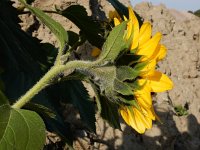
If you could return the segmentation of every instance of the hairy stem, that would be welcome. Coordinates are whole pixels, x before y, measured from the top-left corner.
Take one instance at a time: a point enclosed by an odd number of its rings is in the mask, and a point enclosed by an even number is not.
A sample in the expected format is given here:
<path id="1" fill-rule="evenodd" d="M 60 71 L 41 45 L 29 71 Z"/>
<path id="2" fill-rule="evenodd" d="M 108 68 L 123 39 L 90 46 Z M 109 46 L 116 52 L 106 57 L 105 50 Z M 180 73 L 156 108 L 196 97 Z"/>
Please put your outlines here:
<path id="1" fill-rule="evenodd" d="M 12 106 L 12 108 L 20 108 L 24 106 L 27 103 L 36 95 L 43 89 L 48 86 L 49 82 L 57 75 L 62 72 L 66 70 L 67 71 L 75 69 L 87 68 L 92 66 L 93 64 L 93 63 L 85 61 L 73 61 L 69 62 L 65 65 L 57 65 L 51 68 L 37 83 L 18 100 Z"/>

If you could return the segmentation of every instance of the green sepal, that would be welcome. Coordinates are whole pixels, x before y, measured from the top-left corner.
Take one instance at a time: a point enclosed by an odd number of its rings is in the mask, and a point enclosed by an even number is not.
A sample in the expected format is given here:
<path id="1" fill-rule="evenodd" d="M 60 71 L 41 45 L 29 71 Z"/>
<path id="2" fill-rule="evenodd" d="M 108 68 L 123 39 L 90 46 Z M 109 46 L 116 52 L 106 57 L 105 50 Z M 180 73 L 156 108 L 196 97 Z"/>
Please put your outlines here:
<path id="1" fill-rule="evenodd" d="M 114 90 L 119 93 L 123 95 L 133 95 L 133 93 L 132 88 L 125 83 L 117 79 L 115 79 L 114 82 Z"/>
<path id="2" fill-rule="evenodd" d="M 141 63 L 137 63 L 134 67 L 134 70 L 140 71 L 141 70 L 149 63 L 147 62 L 139 62 Z"/>
<path id="3" fill-rule="evenodd" d="M 117 77 L 120 81 L 131 80 L 135 79 L 139 74 L 139 71 L 132 68 L 133 67 L 125 66 L 121 66 L 117 68 Z"/>
<path id="4" fill-rule="evenodd" d="M 127 48 L 127 44 L 124 38 L 124 35 L 127 24 L 127 22 L 122 22 L 122 23 L 115 27 L 113 29 L 110 33 L 106 41 L 103 46 L 102 51 L 97 61 L 100 61 L 101 63 L 108 62 L 114 62 L 121 52 L 125 50 Z"/>
<path id="5" fill-rule="evenodd" d="M 124 104 L 130 106 L 128 105 L 138 107 L 138 105 L 136 101 L 137 100 L 131 99 L 133 100 L 128 100 L 128 99 L 121 97 L 117 97 L 121 100 L 120 101 L 124 103 Z"/>

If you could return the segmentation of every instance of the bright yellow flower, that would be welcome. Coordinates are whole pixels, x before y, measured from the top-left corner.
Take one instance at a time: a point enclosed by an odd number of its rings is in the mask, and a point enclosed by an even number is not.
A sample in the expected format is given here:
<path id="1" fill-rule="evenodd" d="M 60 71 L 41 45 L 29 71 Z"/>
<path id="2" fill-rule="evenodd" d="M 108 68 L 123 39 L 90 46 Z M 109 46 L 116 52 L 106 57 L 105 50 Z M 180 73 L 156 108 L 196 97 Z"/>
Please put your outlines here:
<path id="1" fill-rule="evenodd" d="M 142 70 L 137 81 L 140 86 L 141 84 L 141 89 L 137 90 L 134 90 L 134 96 L 137 103 L 139 107 L 133 106 L 121 106 L 120 111 L 121 115 L 125 122 L 133 128 L 140 133 L 144 133 L 146 129 L 152 128 L 152 120 L 155 120 L 157 117 L 153 109 L 151 96 L 151 92 L 161 92 L 172 89 L 174 83 L 164 74 L 155 70 L 156 66 L 156 63 L 164 58 L 166 54 L 166 50 L 165 46 L 160 44 L 161 37 L 162 37 L 161 33 L 156 33 L 152 38 L 151 33 L 152 33 L 151 24 L 148 22 L 143 23 L 141 27 L 140 27 L 137 19 L 132 9 L 129 6 L 129 21 L 127 24 L 127 32 L 126 39 L 129 39 L 133 32 L 133 36 L 132 43 L 130 47 L 130 51 L 134 51 L 136 55 L 141 55 L 142 57 L 139 62 L 146 62 L 147 64 Z M 114 22 L 115 26 L 121 22 L 118 18 L 114 18 Z M 127 20 L 125 16 L 125 20 Z"/>
<path id="2" fill-rule="evenodd" d="M 128 21 L 127 26 L 127 33 L 125 37 L 126 40 L 130 39 L 131 36 L 133 36 L 130 48 L 130 52 L 136 55 L 140 55 L 142 56 L 138 63 L 145 62 L 146 66 L 141 70 L 139 75 L 137 79 L 137 83 L 142 87 L 139 89 L 133 90 L 133 94 L 137 105 L 127 106 L 123 105 L 119 108 L 122 117 L 128 125 L 135 129 L 139 133 L 144 133 L 146 129 L 150 129 L 152 126 L 152 121 L 156 119 L 160 120 L 155 113 L 152 105 L 152 101 L 151 92 L 163 92 L 172 89 L 173 83 L 166 75 L 156 70 L 156 66 L 157 62 L 163 59 L 166 55 L 166 47 L 160 43 L 161 38 L 162 36 L 160 32 L 156 33 L 152 38 L 152 31 L 151 24 L 148 22 L 143 23 L 141 27 L 139 27 L 139 23 L 131 7 L 128 8 L 129 14 L 129 20 L 124 15 L 124 21 Z M 115 12 L 109 12 L 110 19 L 114 19 L 114 25 L 116 26 L 120 24 L 123 20 L 120 18 L 119 14 Z M 92 56 L 96 57 L 100 54 L 100 50 L 96 47 L 92 52 Z"/>

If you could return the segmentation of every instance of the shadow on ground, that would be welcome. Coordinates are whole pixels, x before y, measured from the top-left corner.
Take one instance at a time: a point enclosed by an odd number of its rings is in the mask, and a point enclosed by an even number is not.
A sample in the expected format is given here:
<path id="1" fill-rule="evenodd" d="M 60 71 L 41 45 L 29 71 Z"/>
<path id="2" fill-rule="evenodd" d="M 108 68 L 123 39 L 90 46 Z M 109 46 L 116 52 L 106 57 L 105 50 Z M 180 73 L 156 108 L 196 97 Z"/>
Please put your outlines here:
<path id="1" fill-rule="evenodd" d="M 127 134 L 127 133 L 131 134 L 131 131 L 133 135 L 133 130 L 128 127 L 125 128 L 123 138 L 123 144 L 119 147 L 116 149 L 125 150 L 130 150 L 128 149 L 135 150 L 200 150 L 200 124 L 198 124 L 196 117 L 192 114 L 191 114 L 186 117 L 187 121 L 187 132 L 180 133 L 174 121 L 173 120 L 173 115 L 170 115 L 170 113 L 158 113 L 162 120 L 162 117 L 167 118 L 167 121 L 163 120 L 164 124 L 157 123 L 156 127 L 155 127 L 149 132 L 154 132 L 154 131 L 159 135 L 155 136 L 149 136 L 152 134 L 148 134 L 140 135 L 136 133 L 130 138 Z"/>

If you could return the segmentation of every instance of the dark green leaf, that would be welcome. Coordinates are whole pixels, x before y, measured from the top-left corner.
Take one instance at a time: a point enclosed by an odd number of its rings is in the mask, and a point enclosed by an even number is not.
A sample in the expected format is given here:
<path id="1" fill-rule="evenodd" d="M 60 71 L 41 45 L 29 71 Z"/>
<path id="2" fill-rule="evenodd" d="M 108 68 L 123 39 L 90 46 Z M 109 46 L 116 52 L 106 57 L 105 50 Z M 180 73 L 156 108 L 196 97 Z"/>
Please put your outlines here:
<path id="1" fill-rule="evenodd" d="M 55 118 L 56 116 L 55 112 L 52 110 L 48 108 L 43 105 L 35 103 L 29 102 L 31 103 L 28 103 L 22 108 L 26 109 L 31 110 L 38 113 L 40 116 L 44 116 L 50 118 Z"/>
<path id="2" fill-rule="evenodd" d="M 88 16 L 87 13 L 86 9 L 82 6 L 78 5 L 74 5 L 70 6 L 64 10 L 60 12 L 61 14 L 73 22 L 82 32 L 86 37 L 91 44 L 100 48 L 102 47 L 104 40 L 103 36 L 102 38 L 102 33 L 101 29 L 100 24 L 92 20 L 91 17 Z"/>
<path id="3" fill-rule="evenodd" d="M 67 33 L 60 23 L 57 22 L 47 15 L 42 11 L 40 9 L 36 8 L 33 7 L 25 3 L 24 2 L 25 7 L 29 9 L 33 14 L 37 16 L 42 23 L 43 23 L 52 31 L 59 41 L 60 45 L 60 50 L 63 50 L 65 46 L 65 43 L 69 42 L 68 41 L 68 37 Z"/>
<path id="4" fill-rule="evenodd" d="M 100 98 L 101 102 L 101 109 L 102 107 L 101 113 L 101 117 L 107 121 L 113 128 L 119 129 L 121 130 L 120 124 L 119 121 L 118 106 L 115 104 L 109 101 L 104 97 L 102 97 Z"/>
<path id="5" fill-rule="evenodd" d="M 8 105 L 9 103 L 7 99 L 1 90 L 0 91 L 0 106 L 4 105 L 4 104 Z"/>
<path id="6" fill-rule="evenodd" d="M 42 120 L 39 116 L 39 115 L 34 112 L 26 110 L 18 109 L 12 109 L 8 103 L 8 102 L 4 95 L 0 92 L 1 97 L 0 112 L 1 116 L 0 117 L 0 129 L 1 127 L 0 134 L 0 149 L 5 150 L 9 150 L 13 149 L 20 150 L 25 149 L 29 150 L 36 149 L 42 149 L 44 145 L 45 141 L 45 126 Z"/>
<path id="7" fill-rule="evenodd" d="M 79 35 L 76 33 L 71 31 L 67 31 L 69 39 L 68 42 L 69 45 L 72 46 L 79 40 Z"/>
<path id="8" fill-rule="evenodd" d="M 10 103 L 12 103 L 21 96 L 28 90 L 41 78 L 42 74 L 46 72 L 53 63 L 52 63 L 55 58 L 56 49 L 49 44 L 39 44 L 40 41 L 28 35 L 28 34 L 21 30 L 19 24 L 18 26 L 19 21 L 17 17 L 17 12 L 7 0 L 5 1 L 0 1 L 0 46 L 0 66 L 3 70 L 0 76 L 5 86 L 5 94 L 9 99 Z M 64 139 L 68 144 L 72 144 L 72 136 L 69 124 L 65 124 L 58 111 L 47 97 L 46 95 L 46 91 L 44 90 L 34 97 L 32 101 L 48 108 L 55 111 L 56 117 L 55 119 L 49 118 L 48 116 L 40 115 L 44 120 L 48 130 L 55 132 Z M 43 71 L 41 66 L 45 66 Z"/>
<path id="9" fill-rule="evenodd" d="M 50 88 L 50 91 L 51 97 L 55 97 L 56 101 L 61 101 L 67 103 L 71 103 L 78 109 L 82 120 L 87 124 L 88 128 L 94 132 L 96 131 L 95 122 L 96 121 L 95 116 L 95 110 L 94 103 L 90 98 L 87 91 L 83 85 L 81 81 L 75 80 L 70 81 L 70 80 L 68 81 L 64 81 Z"/>

